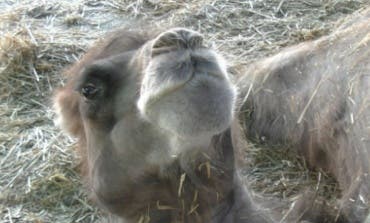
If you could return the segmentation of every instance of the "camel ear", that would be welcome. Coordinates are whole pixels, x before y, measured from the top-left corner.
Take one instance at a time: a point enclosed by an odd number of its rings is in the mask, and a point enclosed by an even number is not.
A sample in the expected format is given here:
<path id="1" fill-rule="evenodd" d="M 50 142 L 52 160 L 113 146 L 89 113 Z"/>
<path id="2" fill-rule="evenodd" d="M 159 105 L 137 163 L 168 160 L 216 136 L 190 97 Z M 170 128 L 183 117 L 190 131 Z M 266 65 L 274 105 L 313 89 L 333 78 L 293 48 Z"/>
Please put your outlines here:
<path id="1" fill-rule="evenodd" d="M 199 33 L 195 31 L 189 29 L 183 28 L 174 28 L 159 34 L 154 40 L 152 46 L 152 57 L 165 53 L 175 50 L 184 49 L 194 49 L 203 47 L 203 36 Z"/>
<path id="2" fill-rule="evenodd" d="M 72 136 L 76 137 L 80 137 L 83 133 L 83 126 L 79 108 L 79 96 L 77 92 L 67 87 L 61 89 L 56 92 L 53 98 L 53 107 L 56 114 L 55 124 Z"/>

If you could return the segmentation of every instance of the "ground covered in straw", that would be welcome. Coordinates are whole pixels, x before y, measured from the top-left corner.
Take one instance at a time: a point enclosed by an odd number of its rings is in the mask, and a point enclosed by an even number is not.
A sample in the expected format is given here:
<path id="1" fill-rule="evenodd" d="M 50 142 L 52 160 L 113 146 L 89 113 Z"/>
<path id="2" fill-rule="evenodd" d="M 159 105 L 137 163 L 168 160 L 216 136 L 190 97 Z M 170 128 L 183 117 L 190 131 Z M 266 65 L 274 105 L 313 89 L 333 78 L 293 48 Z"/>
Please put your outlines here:
<path id="1" fill-rule="evenodd" d="M 77 160 L 73 151 L 74 141 L 63 134 L 53 125 L 53 113 L 50 107 L 50 96 L 53 90 L 62 84 L 61 70 L 78 59 L 95 40 L 102 37 L 104 33 L 140 20 L 158 26 L 184 26 L 198 30 L 204 34 L 212 45 L 225 55 L 229 62 L 231 73 L 239 73 L 245 65 L 259 58 L 276 52 L 282 47 L 303 41 L 317 38 L 331 31 L 334 23 L 356 10 L 370 4 L 367 0 L 214 0 L 188 0 L 184 1 L 164 0 L 38 0 L 1 0 L 0 5 L 0 207 L 0 222 L 94 222 L 101 214 L 90 202 L 81 186 L 80 178 L 76 172 Z M 315 188 L 319 196 L 334 197 L 338 191 L 335 182 L 324 173 L 308 171 L 303 160 L 286 148 L 267 149 L 251 143 L 246 149 L 252 168 L 246 168 L 245 174 L 251 188 L 264 196 L 282 198 L 290 202 L 301 188 L 308 186 Z"/>

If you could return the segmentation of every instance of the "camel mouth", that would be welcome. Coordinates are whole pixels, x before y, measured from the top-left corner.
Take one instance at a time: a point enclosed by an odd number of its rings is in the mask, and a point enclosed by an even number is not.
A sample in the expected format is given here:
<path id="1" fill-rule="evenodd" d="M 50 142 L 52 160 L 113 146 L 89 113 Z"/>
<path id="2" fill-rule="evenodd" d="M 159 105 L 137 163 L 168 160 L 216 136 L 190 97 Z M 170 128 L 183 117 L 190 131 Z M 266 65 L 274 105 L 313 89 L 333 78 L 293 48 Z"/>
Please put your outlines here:
<path id="1" fill-rule="evenodd" d="M 230 91 L 235 91 L 231 85 L 228 80 L 221 76 L 222 75 L 218 75 L 207 73 L 191 73 L 190 75 L 182 80 L 178 80 L 170 82 L 165 83 L 149 90 L 147 89 L 141 89 L 141 93 L 137 105 L 142 114 L 145 114 L 147 109 L 150 109 L 151 106 L 159 102 L 164 98 L 183 90 L 187 88 L 195 90 L 202 86 L 206 86 L 211 89 L 215 83 L 213 82 L 218 82 L 217 86 L 218 85 L 224 85 L 225 88 L 230 88 Z"/>
<path id="2" fill-rule="evenodd" d="M 214 52 L 207 49 L 199 49 L 201 50 L 189 51 L 190 50 L 172 52 L 167 54 L 158 56 L 150 61 L 144 73 L 143 82 L 140 91 L 140 97 L 137 104 L 139 109 L 144 116 L 148 108 L 162 100 L 162 99 L 182 90 L 187 89 L 187 94 L 192 94 L 191 88 L 195 91 L 200 88 L 205 88 L 212 89 L 213 86 L 220 88 L 223 86 L 226 88 L 232 88 L 223 58 Z M 218 92 L 214 92 L 214 95 L 209 95 L 210 97 L 217 96 Z M 203 93 L 207 93 L 205 90 Z"/>
<path id="3" fill-rule="evenodd" d="M 236 96 L 236 88 L 225 78 L 213 75 L 203 74 L 199 75 L 193 75 L 190 79 L 153 90 L 150 92 L 143 92 L 138 102 L 138 107 L 143 117 L 161 127 L 170 131 L 179 136 L 187 138 L 192 137 L 198 137 L 201 135 L 212 135 L 220 133 L 228 128 L 233 118 Z"/>

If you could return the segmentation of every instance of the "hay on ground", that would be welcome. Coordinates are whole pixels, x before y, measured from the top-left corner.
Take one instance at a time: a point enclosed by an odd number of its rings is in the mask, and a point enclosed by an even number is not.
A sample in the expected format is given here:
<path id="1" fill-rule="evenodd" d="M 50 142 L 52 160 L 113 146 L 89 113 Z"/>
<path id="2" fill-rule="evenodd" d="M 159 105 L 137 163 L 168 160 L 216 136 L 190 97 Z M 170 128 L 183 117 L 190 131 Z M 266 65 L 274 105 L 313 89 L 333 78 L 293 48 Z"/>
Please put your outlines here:
<path id="1" fill-rule="evenodd" d="M 259 58 L 275 53 L 282 47 L 306 40 L 315 39 L 331 31 L 334 22 L 362 7 L 370 4 L 367 0 L 307 0 L 303 1 L 287 0 L 252 0 L 248 1 L 234 0 L 193 0 L 185 1 L 163 0 L 78 0 L 22 1 L 8 0 L 0 2 L 0 96 L 0 214 L 0 222 L 94 222 L 102 214 L 90 202 L 81 184 L 81 180 L 76 172 L 77 158 L 73 151 L 74 140 L 64 135 L 53 124 L 53 114 L 50 108 L 50 96 L 54 88 L 63 84 L 61 70 L 78 59 L 95 40 L 102 37 L 103 33 L 128 24 L 138 19 L 161 25 L 172 26 L 183 26 L 195 29 L 203 33 L 212 45 L 225 55 L 230 65 L 230 72 L 239 73 L 243 66 Z M 279 197 L 289 201 L 303 187 L 308 186 L 317 187 L 318 195 L 331 199 L 337 192 L 336 183 L 323 173 L 308 171 L 302 160 L 286 148 L 271 150 L 252 144 L 246 150 L 250 159 L 245 174 L 251 188 L 263 196 Z"/>

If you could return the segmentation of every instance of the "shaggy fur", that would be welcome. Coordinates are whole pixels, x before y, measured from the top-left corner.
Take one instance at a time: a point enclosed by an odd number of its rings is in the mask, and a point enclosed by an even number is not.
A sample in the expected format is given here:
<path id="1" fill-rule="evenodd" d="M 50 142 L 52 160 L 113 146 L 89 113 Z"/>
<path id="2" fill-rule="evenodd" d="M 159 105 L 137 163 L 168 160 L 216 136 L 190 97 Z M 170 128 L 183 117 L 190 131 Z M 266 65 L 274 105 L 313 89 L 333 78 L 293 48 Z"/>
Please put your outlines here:
<path id="1" fill-rule="evenodd" d="M 258 223 L 271 222 L 257 208 L 250 199 L 234 169 L 234 153 L 230 128 L 232 124 L 236 98 L 236 90 L 230 81 L 222 60 L 218 54 L 202 45 L 203 37 L 198 33 L 188 29 L 176 28 L 157 34 L 121 30 L 89 51 L 79 62 L 66 71 L 68 81 L 66 86 L 57 91 L 54 98 L 55 108 L 59 116 L 59 122 L 63 129 L 79 139 L 79 151 L 81 155 L 86 182 L 96 202 L 112 214 L 106 221 L 132 223 L 140 222 L 235 223 L 249 222 Z M 233 125 L 237 126 L 237 120 Z"/>
<path id="2" fill-rule="evenodd" d="M 370 201 L 370 78 L 370 8 L 359 13 L 355 17 L 348 19 L 333 33 L 329 36 L 310 42 L 303 43 L 286 49 L 276 55 L 251 65 L 239 81 L 239 88 L 242 89 L 241 95 L 244 99 L 244 109 L 249 112 L 243 119 L 248 138 L 258 140 L 270 145 L 274 144 L 291 145 L 304 155 L 311 167 L 316 168 L 321 168 L 333 174 L 337 179 L 342 190 L 342 197 L 338 206 L 345 222 L 358 223 L 363 222 L 369 213 Z"/>

